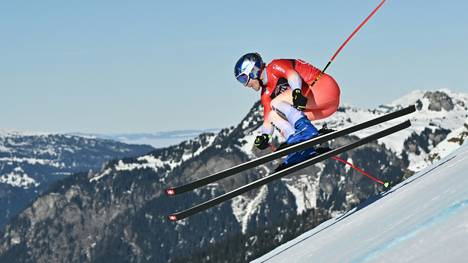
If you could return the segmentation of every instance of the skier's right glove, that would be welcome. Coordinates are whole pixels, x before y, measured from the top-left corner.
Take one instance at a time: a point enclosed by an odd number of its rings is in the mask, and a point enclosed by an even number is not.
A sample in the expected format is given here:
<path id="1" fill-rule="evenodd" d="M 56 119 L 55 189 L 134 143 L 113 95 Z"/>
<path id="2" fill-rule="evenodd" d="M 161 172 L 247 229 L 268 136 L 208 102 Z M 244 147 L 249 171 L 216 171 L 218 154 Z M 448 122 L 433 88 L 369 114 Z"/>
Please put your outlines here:
<path id="1" fill-rule="evenodd" d="M 255 140 L 255 145 L 258 149 L 262 150 L 266 149 L 269 145 L 269 143 L 270 135 L 266 134 L 262 134 L 262 135 L 257 136 Z"/>

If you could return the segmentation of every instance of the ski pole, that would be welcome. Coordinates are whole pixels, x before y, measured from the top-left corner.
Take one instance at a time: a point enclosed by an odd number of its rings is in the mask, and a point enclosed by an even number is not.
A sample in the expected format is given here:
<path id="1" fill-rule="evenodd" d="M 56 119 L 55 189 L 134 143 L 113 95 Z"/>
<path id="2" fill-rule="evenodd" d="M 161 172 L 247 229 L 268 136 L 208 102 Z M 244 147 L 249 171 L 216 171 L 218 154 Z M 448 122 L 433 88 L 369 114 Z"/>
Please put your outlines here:
<path id="1" fill-rule="evenodd" d="M 374 181 L 382 185 L 386 188 L 389 186 L 389 182 L 384 182 L 372 176 L 361 169 L 357 167 L 351 163 L 346 161 L 342 159 L 337 156 L 333 156 L 332 158 L 337 161 L 341 162 L 348 165 L 360 173 L 364 175 Z"/>
<path id="2" fill-rule="evenodd" d="M 311 89 L 314 85 L 322 76 L 331 63 L 343 48 L 349 41 L 360 29 L 378 10 L 383 4 L 384 4 L 385 0 L 382 0 L 381 2 L 369 15 L 352 33 L 338 49 L 334 54 L 330 60 L 316 78 L 311 84 L 309 88 L 305 93 L 306 98 Z"/>
<path id="3" fill-rule="evenodd" d="M 386 188 L 391 184 L 388 182 L 384 182 L 372 176 L 353 164 L 344 160 L 337 156 L 330 157 L 337 161 L 344 163 L 345 165 L 349 165 L 351 167 L 355 170 L 367 177 L 376 182 L 382 185 Z M 271 149 L 273 152 L 276 151 L 276 147 L 272 144 L 270 144 Z"/>

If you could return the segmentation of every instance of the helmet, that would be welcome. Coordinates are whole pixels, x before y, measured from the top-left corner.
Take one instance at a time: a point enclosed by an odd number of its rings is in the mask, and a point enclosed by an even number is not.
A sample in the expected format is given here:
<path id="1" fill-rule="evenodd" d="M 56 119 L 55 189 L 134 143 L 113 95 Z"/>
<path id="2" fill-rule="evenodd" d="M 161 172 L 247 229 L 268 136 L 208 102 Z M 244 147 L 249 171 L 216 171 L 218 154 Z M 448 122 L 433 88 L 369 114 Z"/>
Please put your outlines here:
<path id="1" fill-rule="evenodd" d="M 245 86 L 246 86 L 250 79 L 259 79 L 261 74 L 264 67 L 263 61 L 261 57 L 258 53 L 249 53 L 244 55 L 239 59 L 235 65 L 234 72 L 236 79 L 240 82 Z"/>

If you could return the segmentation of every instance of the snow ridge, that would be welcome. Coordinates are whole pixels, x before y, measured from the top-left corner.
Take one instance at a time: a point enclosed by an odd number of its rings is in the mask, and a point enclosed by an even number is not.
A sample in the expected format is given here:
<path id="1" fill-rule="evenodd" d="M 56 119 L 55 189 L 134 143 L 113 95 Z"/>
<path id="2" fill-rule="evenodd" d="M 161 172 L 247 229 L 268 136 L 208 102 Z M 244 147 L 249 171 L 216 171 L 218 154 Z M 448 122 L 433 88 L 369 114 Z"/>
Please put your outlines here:
<path id="1" fill-rule="evenodd" d="M 41 185 L 32 178 L 27 175 L 21 167 L 16 167 L 12 172 L 5 174 L 1 175 L 0 178 L 0 183 L 4 183 L 12 186 L 21 188 L 28 189 L 31 187 L 36 187 Z"/>
<path id="2" fill-rule="evenodd" d="M 265 185 L 260 188 L 259 192 L 256 197 L 252 199 L 242 195 L 237 197 L 233 198 L 231 205 L 234 214 L 237 220 L 241 225 L 242 233 L 246 233 L 249 220 L 251 217 L 260 206 L 259 204 L 264 201 L 268 193 L 268 187 Z"/>
<path id="3" fill-rule="evenodd" d="M 162 169 L 166 174 L 182 164 L 184 162 L 201 154 L 204 150 L 212 145 L 214 141 L 216 136 L 211 135 L 207 137 L 206 143 L 193 152 L 193 150 L 185 149 L 179 161 L 176 161 L 173 159 L 164 160 L 158 157 L 153 154 L 149 154 L 136 158 L 136 160 L 128 160 L 130 161 L 119 160 L 114 166 L 108 167 L 103 171 L 89 179 L 90 182 L 96 182 L 108 175 L 112 174 L 113 171 L 119 172 L 124 171 L 129 171 L 149 169 L 153 170 L 154 172 L 158 172 Z M 178 146 L 172 146 L 175 147 L 183 147 L 184 143 L 183 143 Z M 165 179 L 161 176 L 160 180 L 161 182 Z M 194 141 L 192 139 L 189 143 Z"/>

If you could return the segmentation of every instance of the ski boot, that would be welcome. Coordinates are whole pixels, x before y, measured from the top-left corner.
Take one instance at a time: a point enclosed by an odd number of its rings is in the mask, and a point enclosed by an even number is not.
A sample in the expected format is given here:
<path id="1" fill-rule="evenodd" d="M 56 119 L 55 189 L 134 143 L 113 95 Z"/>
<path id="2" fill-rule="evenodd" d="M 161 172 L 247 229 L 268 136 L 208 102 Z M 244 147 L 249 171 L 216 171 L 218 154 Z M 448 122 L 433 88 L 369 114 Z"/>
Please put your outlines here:
<path id="1" fill-rule="evenodd" d="M 287 138 L 286 143 L 289 146 L 296 144 L 300 142 L 308 140 L 318 135 L 319 133 L 315 126 L 313 126 L 309 119 L 305 118 L 307 117 L 303 117 L 296 121 L 294 127 L 296 131 L 297 132 Z"/>
<path id="2" fill-rule="evenodd" d="M 297 164 L 310 158 L 316 155 L 317 155 L 317 151 L 313 148 L 309 148 L 304 150 L 293 153 L 288 155 L 284 161 L 275 169 L 275 172 L 277 172 L 287 168 L 295 164 Z"/>
<path id="3" fill-rule="evenodd" d="M 318 131 L 306 117 L 303 117 L 297 121 L 296 121 L 295 125 L 296 133 L 288 137 L 286 141 L 281 147 L 287 147 L 310 139 L 315 137 L 319 134 Z M 309 148 L 304 150 L 289 154 L 280 166 L 275 171 L 281 170 L 294 164 L 298 163 L 307 159 L 317 154 L 314 148 Z"/>
<path id="4" fill-rule="evenodd" d="M 288 147 L 303 141 L 310 139 L 319 135 L 318 131 L 306 117 L 304 117 L 295 122 L 295 127 L 296 133 L 292 135 L 287 138 L 286 142 L 282 143 L 276 150 L 280 150 Z"/>
<path id="5" fill-rule="evenodd" d="M 332 150 L 331 148 L 326 146 L 325 147 L 321 146 L 323 147 L 311 148 L 291 154 L 276 168 L 274 172 L 277 172 L 289 167 L 293 165 L 301 162 Z"/>

